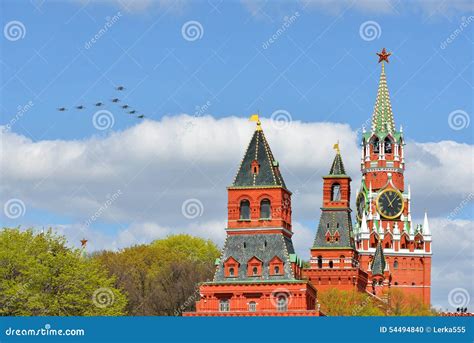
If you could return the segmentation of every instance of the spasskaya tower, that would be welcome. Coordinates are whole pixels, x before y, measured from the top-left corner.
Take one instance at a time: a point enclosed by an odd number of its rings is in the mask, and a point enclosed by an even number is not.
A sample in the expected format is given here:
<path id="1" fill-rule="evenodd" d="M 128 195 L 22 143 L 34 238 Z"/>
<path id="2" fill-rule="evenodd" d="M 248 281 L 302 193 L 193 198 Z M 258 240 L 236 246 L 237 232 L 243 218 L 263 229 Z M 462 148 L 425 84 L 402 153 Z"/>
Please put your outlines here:
<path id="1" fill-rule="evenodd" d="M 356 246 L 359 256 L 360 267 L 368 272 L 370 278 L 372 264 L 377 247 L 385 258 L 384 271 L 388 276 L 383 279 L 377 278 L 369 279 L 367 290 L 372 290 L 374 285 L 401 289 L 406 293 L 420 297 L 426 305 L 430 303 L 431 243 L 432 239 L 426 212 L 423 224 L 415 225 L 412 221 L 410 185 L 406 186 L 404 178 L 405 164 L 405 156 L 404 151 L 405 141 L 402 127 L 397 131 L 392 110 L 385 72 L 385 63 L 388 63 L 390 54 L 384 49 L 378 54 L 381 65 L 380 78 L 370 131 L 363 130 L 361 146 L 361 165 L 362 179 L 356 200 L 356 223 L 354 230 Z"/>

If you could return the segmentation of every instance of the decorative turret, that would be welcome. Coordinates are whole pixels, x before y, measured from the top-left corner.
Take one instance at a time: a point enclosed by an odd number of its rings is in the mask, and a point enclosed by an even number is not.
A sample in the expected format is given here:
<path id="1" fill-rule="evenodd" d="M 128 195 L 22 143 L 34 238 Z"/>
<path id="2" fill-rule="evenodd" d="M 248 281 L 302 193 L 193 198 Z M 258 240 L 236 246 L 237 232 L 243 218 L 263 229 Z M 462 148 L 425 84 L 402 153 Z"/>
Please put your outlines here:
<path id="1" fill-rule="evenodd" d="M 355 255 L 355 244 L 352 226 L 350 203 L 350 186 L 351 178 L 346 174 L 338 143 L 336 143 L 333 148 L 337 151 L 330 169 L 329 174 L 323 177 L 323 203 L 321 215 L 314 243 L 311 252 L 313 261 L 317 261 L 318 265 L 321 265 L 321 259 L 337 256 L 338 260 L 341 254 L 348 258 L 349 262 Z M 329 261 L 327 265 L 321 266 L 324 268 L 333 268 L 333 262 Z M 332 251 L 327 250 L 332 248 Z"/>

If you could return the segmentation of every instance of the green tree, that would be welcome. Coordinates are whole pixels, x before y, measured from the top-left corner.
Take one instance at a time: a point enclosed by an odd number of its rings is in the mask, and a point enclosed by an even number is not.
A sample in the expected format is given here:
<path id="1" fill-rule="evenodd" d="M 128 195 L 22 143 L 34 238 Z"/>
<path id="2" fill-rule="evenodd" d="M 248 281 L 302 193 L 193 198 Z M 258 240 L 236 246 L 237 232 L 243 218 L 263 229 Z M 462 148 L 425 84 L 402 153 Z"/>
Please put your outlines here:
<path id="1" fill-rule="evenodd" d="M 335 288 L 330 288 L 332 289 L 322 292 L 318 292 L 318 301 L 321 305 L 321 309 L 327 316 L 383 316 L 384 312 L 380 305 L 370 295 L 356 291 L 347 291 L 339 290 Z"/>
<path id="2" fill-rule="evenodd" d="M 27 316 L 58 316 L 122 315 L 126 304 L 126 298 L 120 291 L 113 286 L 114 279 L 107 275 L 107 271 L 95 260 L 81 256 L 80 250 L 67 248 L 65 238 L 54 234 L 49 230 L 44 233 L 36 234 L 31 230 L 21 231 L 17 229 L 3 228 L 0 233 L 0 315 Z"/>
<path id="3" fill-rule="evenodd" d="M 195 307 L 195 302 L 199 296 L 198 289 L 199 283 L 212 279 L 215 269 L 214 261 L 220 254 L 218 248 L 211 241 L 182 234 L 168 237 L 164 239 L 157 240 L 148 245 L 139 245 L 124 249 L 118 252 L 103 252 L 96 254 L 95 258 L 109 270 L 110 275 L 114 276 L 116 280 L 116 286 L 126 291 L 128 297 L 127 314 L 132 315 L 179 315 L 185 311 L 192 311 Z"/>
<path id="4" fill-rule="evenodd" d="M 390 315 L 399 316 L 431 316 L 436 314 L 436 311 L 423 303 L 420 298 L 413 295 L 407 295 L 402 291 L 398 289 L 392 289 L 388 291 L 388 296 L 390 307 Z"/>

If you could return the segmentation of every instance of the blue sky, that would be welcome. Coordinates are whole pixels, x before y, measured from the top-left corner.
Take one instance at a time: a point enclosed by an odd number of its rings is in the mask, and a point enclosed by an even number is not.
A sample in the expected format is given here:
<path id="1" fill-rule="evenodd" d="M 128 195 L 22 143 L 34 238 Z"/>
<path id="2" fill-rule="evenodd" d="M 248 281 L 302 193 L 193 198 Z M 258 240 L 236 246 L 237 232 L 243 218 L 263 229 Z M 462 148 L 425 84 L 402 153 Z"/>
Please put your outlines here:
<path id="1" fill-rule="evenodd" d="M 95 131 L 86 117 L 89 113 L 59 113 L 54 109 L 80 104 L 90 105 L 98 100 L 106 101 L 114 96 L 113 85 L 124 84 L 130 91 L 127 101 L 152 119 L 159 119 L 165 115 L 194 112 L 196 107 L 211 101 L 210 113 L 217 117 L 232 115 L 245 116 L 258 110 L 266 117 L 278 108 L 284 108 L 292 114 L 293 119 L 307 121 L 330 121 L 348 123 L 355 129 L 371 115 L 379 72 L 375 52 L 386 46 L 393 54 L 387 72 L 397 124 L 403 124 L 411 137 L 423 142 L 444 139 L 472 142 L 471 130 L 453 131 L 446 126 L 448 114 L 457 108 L 472 113 L 472 26 L 468 28 L 443 50 L 440 46 L 460 25 L 469 12 L 455 11 L 429 13 L 414 5 L 408 9 L 399 4 L 393 12 L 381 13 L 354 6 L 332 13 L 313 5 L 305 7 L 279 2 L 275 5 L 260 3 L 261 11 L 255 15 L 239 2 L 221 3 L 196 2 L 184 4 L 178 8 L 152 5 L 129 12 L 112 1 L 92 2 L 45 2 L 37 7 L 25 1 L 3 1 L 3 22 L 18 20 L 25 24 L 26 38 L 13 42 L 5 42 L 2 53 L 2 110 L 4 123 L 15 112 L 18 105 L 33 100 L 36 113 L 15 128 L 15 132 L 30 135 L 34 139 L 63 139 L 88 137 Z M 203 28 L 203 37 L 193 42 L 182 39 L 181 26 L 190 19 L 200 22 Z M 359 36 L 360 25 L 367 21 L 376 21 L 380 27 L 380 37 L 369 42 Z M 113 17 L 119 10 L 123 15 L 89 50 L 83 46 L 106 24 L 106 17 Z M 293 15 L 299 13 L 295 22 L 266 50 L 262 46 L 282 25 L 284 17 Z M 115 130 L 135 125 L 135 121 L 123 116 L 116 116 Z"/>
<path id="2" fill-rule="evenodd" d="M 328 172 L 333 156 L 332 144 L 340 139 L 344 162 L 353 179 L 353 195 L 360 182 L 358 138 L 361 126 L 370 123 L 380 72 L 376 54 L 384 46 L 392 53 L 386 71 L 396 125 L 403 125 L 408 144 L 406 181 L 412 187 L 414 220 L 419 223 L 427 209 L 434 237 L 433 303 L 448 307 L 448 293 L 455 285 L 473 292 L 472 272 L 473 228 L 473 133 L 471 119 L 473 108 L 473 7 L 468 1 L 410 1 L 318 1 L 287 2 L 215 1 L 47 1 L 1 1 L 2 28 L 0 62 L 1 74 L 2 176 L 0 200 L 4 207 L 13 199 L 20 199 L 20 216 L 0 214 L 3 226 L 53 226 L 76 245 L 81 237 L 88 237 L 90 249 L 115 249 L 183 231 L 222 242 L 225 236 L 226 189 L 234 176 L 254 126 L 246 121 L 250 114 L 260 111 L 265 132 L 293 196 L 294 241 L 299 254 L 307 258 L 318 220 L 321 197 L 321 176 Z M 201 206 L 198 217 L 186 218 L 181 204 L 195 198 Z M 105 110 L 109 125 L 101 131 L 94 120 L 98 110 Z M 124 104 L 146 116 L 142 121 L 119 107 Z M 197 29 L 198 37 L 183 29 L 191 23 Z M 113 88 L 122 84 L 126 89 L 120 93 Z M 121 98 L 119 105 L 109 101 L 115 97 Z M 99 101 L 106 104 L 101 108 L 92 105 Z M 83 111 L 73 108 L 84 104 Z"/>

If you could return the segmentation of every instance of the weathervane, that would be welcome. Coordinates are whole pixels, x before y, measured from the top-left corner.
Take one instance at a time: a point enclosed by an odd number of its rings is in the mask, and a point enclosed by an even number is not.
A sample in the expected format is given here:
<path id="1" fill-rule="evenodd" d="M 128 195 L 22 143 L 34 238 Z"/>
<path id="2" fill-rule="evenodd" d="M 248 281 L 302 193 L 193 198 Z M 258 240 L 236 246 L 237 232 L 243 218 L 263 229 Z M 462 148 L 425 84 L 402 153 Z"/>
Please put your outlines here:
<path id="1" fill-rule="evenodd" d="M 333 149 L 335 149 L 337 154 L 340 154 L 339 139 L 336 144 L 333 145 Z"/>

